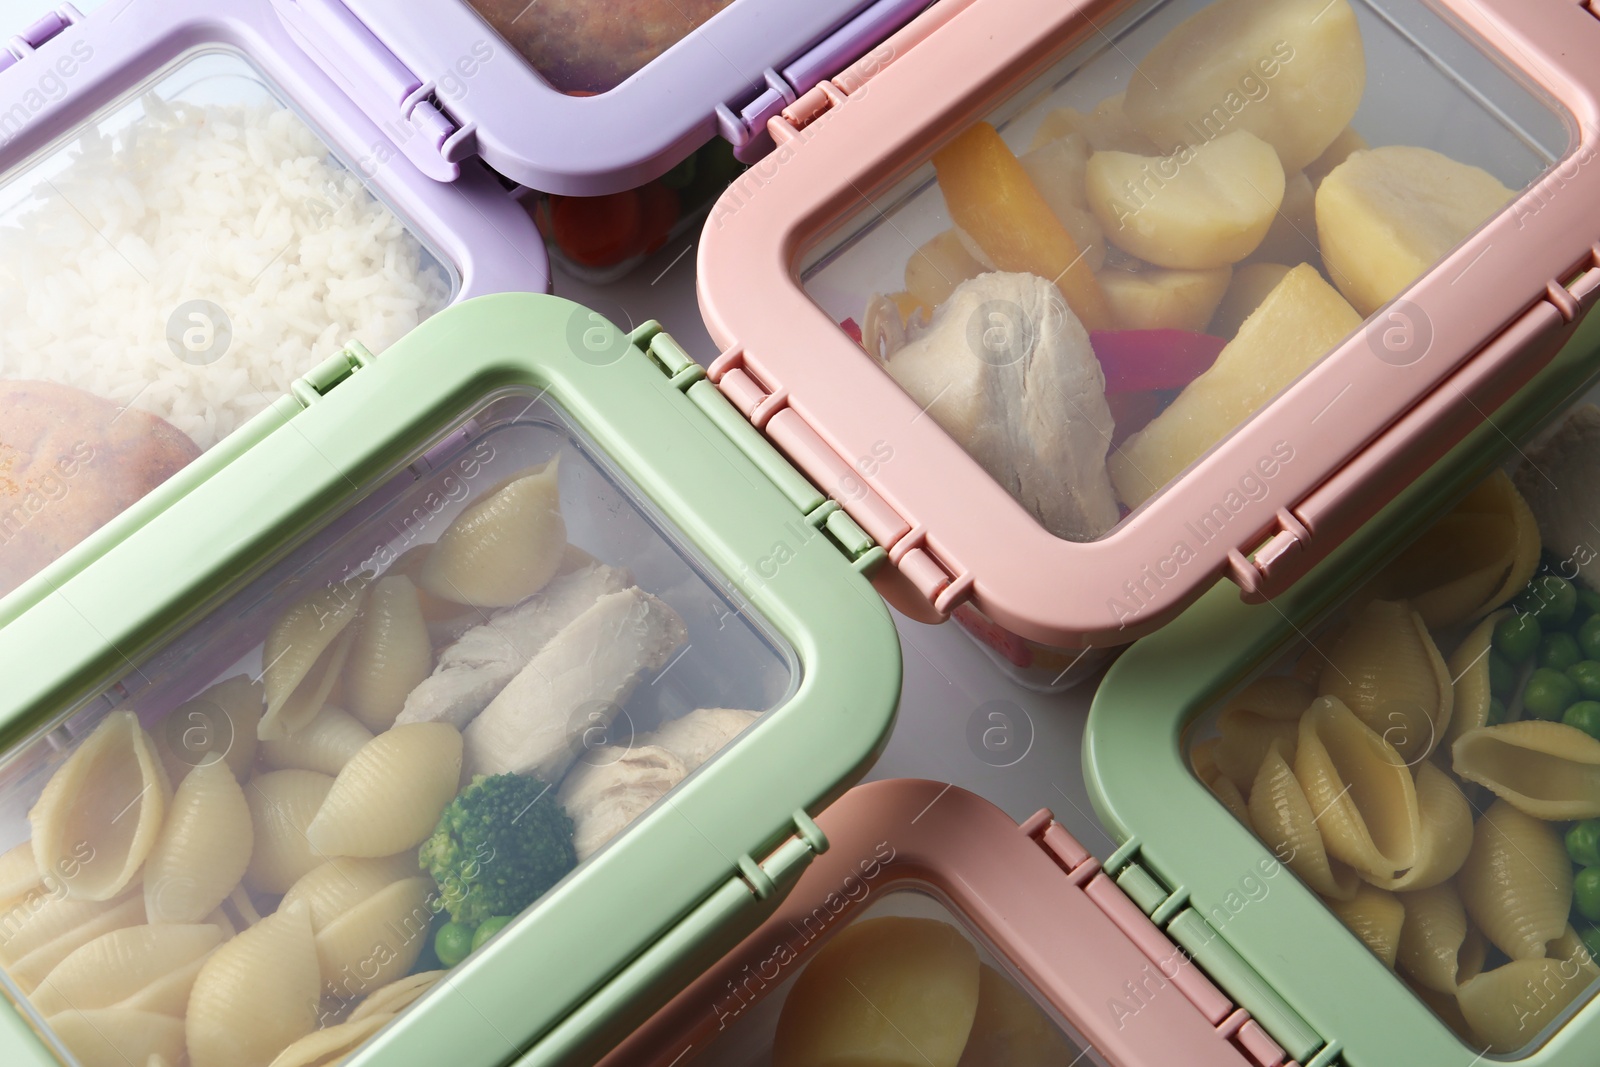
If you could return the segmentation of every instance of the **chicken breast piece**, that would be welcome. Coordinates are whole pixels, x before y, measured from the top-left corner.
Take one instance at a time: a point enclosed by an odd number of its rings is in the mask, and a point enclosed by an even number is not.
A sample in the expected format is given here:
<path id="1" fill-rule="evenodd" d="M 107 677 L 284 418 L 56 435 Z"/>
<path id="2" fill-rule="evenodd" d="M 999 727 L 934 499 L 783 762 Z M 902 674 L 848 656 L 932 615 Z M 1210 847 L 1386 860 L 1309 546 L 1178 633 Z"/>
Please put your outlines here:
<path id="1" fill-rule="evenodd" d="M 906 346 L 890 354 L 886 370 L 967 452 L 1052 534 L 1071 541 L 1093 541 L 1115 525 L 1120 516 L 1105 463 L 1114 423 L 1105 398 L 1105 377 L 1084 328 L 1051 282 L 1031 274 L 992 272 L 961 283 L 925 327 L 913 323 Z"/>
<path id="2" fill-rule="evenodd" d="M 1515 485 L 1528 504 L 1538 524 L 1540 539 L 1546 551 L 1564 560 L 1571 559 L 1577 566 L 1579 574 L 1591 588 L 1600 588 L 1600 407 L 1590 404 L 1575 410 L 1554 434 L 1530 451 L 1514 478 Z"/>
<path id="3" fill-rule="evenodd" d="M 569 772 L 556 796 L 574 822 L 574 846 L 579 863 L 595 853 L 686 777 L 692 768 L 671 752 L 659 745 L 627 748 L 604 747 L 593 750 Z"/>
<path id="4" fill-rule="evenodd" d="M 465 757 L 471 774 L 521 773 L 552 783 L 559 781 L 592 731 L 608 726 L 645 673 L 663 668 L 688 638 L 684 623 L 671 606 L 635 587 L 604 595 L 550 640 L 465 729 Z"/>
<path id="5" fill-rule="evenodd" d="M 676 756 L 691 770 L 697 768 L 758 718 L 758 713 L 744 710 L 721 708 L 706 708 L 696 710 L 661 725 L 657 730 L 641 739 L 642 743 L 661 747 Z"/>
<path id="6" fill-rule="evenodd" d="M 433 673 L 410 693 L 395 725 L 419 722 L 447 722 L 461 729 L 474 719 L 556 634 L 604 596 L 630 587 L 631 579 L 627 572 L 589 558 L 564 574 L 560 574 L 537 594 L 519 606 L 494 615 L 489 622 L 471 628 L 441 653 Z"/>

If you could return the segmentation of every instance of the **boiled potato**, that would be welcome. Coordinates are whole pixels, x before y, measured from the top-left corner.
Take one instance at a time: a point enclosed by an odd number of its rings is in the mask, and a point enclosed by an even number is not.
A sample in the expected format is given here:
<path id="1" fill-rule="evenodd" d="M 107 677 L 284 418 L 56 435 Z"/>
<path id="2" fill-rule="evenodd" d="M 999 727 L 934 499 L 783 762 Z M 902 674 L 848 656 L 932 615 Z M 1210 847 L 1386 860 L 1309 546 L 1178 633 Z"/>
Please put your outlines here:
<path id="1" fill-rule="evenodd" d="M 1235 130 L 1247 130 L 1274 146 L 1287 172 L 1301 171 L 1327 149 L 1355 114 L 1363 94 L 1366 74 L 1363 45 L 1356 17 L 1347 0 L 1217 0 L 1176 27 L 1150 51 L 1131 78 L 1124 105 L 1127 118 L 1167 152 L 1181 144 L 1194 146 Z"/>
<path id="2" fill-rule="evenodd" d="M 1317 231 L 1325 265 L 1338 288 L 1364 317 L 1387 303 L 1513 198 L 1513 192 L 1484 170 L 1421 147 L 1392 146 L 1356 152 L 1327 175 L 1316 192 Z"/>
<path id="3" fill-rule="evenodd" d="M 980 996 L 979 962 L 975 948 L 950 924 L 933 919 L 883 917 L 852 924 L 828 942 L 799 976 L 782 1007 L 773 1044 L 773 1067 L 957 1067 L 973 1024 Z"/>
<path id="4" fill-rule="evenodd" d="M 1124 113 L 1124 93 L 1104 99 L 1092 112 L 1081 112 L 1069 107 L 1058 108 L 1049 113 L 1041 123 L 1031 144 L 1031 148 L 1037 148 L 1059 138 L 1074 134 L 1082 136 L 1093 151 L 1116 150 L 1148 155 L 1159 154 L 1161 150 L 1146 136 L 1135 128 Z"/>
<path id="5" fill-rule="evenodd" d="M 1315 262 L 1319 257 L 1315 216 L 1315 191 L 1311 182 L 1302 171 L 1286 177 L 1284 198 L 1265 237 L 1249 258 L 1253 261 L 1281 263 Z"/>
<path id="6" fill-rule="evenodd" d="M 1363 137 L 1352 128 L 1347 126 L 1319 157 L 1305 168 L 1304 172 L 1314 188 L 1336 167 L 1347 159 L 1354 152 L 1367 149 L 1369 146 Z"/>
<path id="7" fill-rule="evenodd" d="M 1255 250 L 1267 234 L 1284 196 L 1284 173 L 1270 144 L 1240 129 L 1193 150 L 1186 148 L 1168 157 L 1148 157 L 1120 152 L 1096 152 L 1087 163 L 1086 184 L 1089 202 L 1109 241 L 1157 266 L 1184 269 L 1208 269 L 1237 263 Z"/>
<path id="8" fill-rule="evenodd" d="M 1105 240 L 1099 224 L 1089 209 L 1085 186 L 1085 171 L 1091 150 L 1082 135 L 1074 133 L 1052 141 L 1021 156 L 1020 160 L 1035 186 L 1084 254 L 1084 261 L 1097 271 L 1105 260 Z"/>
<path id="9" fill-rule="evenodd" d="M 1119 329 L 1175 329 L 1203 333 L 1228 287 L 1233 272 L 1231 267 L 1224 266 L 1207 270 L 1175 270 L 1155 268 L 1134 272 L 1115 270 L 1101 271 L 1098 276 Z"/>
<path id="10" fill-rule="evenodd" d="M 968 1041 L 958 1067 L 1068 1067 L 1076 1052 L 1059 1029 L 1030 998 L 1007 977 L 989 966 L 983 964 L 980 969 L 978 1006 Z"/>
<path id="11" fill-rule="evenodd" d="M 1211 367 L 1184 388 L 1172 404 L 1143 429 L 1130 437 L 1112 457 L 1108 466 L 1118 496 L 1128 507 L 1137 507 L 1284 388 L 1361 324 L 1361 317 L 1310 265 L 1302 264 L 1289 271 L 1242 326 Z"/>
<path id="12" fill-rule="evenodd" d="M 1240 266 L 1233 272 L 1231 282 L 1215 312 L 1208 332 L 1214 336 L 1230 339 L 1235 336 L 1243 322 L 1290 271 L 1290 267 L 1280 263 L 1256 262 Z"/>
<path id="13" fill-rule="evenodd" d="M 906 291 L 929 308 L 936 308 L 945 301 L 959 284 L 985 272 L 987 268 L 977 259 L 958 230 L 951 229 L 939 233 L 919 247 L 907 262 L 904 278 Z"/>

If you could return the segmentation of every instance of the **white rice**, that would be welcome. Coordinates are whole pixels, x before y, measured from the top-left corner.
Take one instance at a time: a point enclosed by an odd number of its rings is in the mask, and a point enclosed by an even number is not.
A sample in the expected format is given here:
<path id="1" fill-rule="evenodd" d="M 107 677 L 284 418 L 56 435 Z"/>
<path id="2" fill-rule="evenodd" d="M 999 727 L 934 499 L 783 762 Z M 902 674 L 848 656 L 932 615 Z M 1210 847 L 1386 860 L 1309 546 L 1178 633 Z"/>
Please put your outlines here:
<path id="1" fill-rule="evenodd" d="M 208 448 L 288 391 L 291 382 L 354 338 L 379 352 L 445 304 L 451 293 L 446 275 L 398 219 L 337 161 L 299 117 L 282 107 L 169 104 L 152 95 L 143 98 L 144 115 L 110 136 L 90 128 L 69 149 L 71 163 L 36 186 L 32 200 L 0 224 L 0 378 L 48 379 L 159 415 Z M 194 299 L 214 302 L 231 321 L 232 339 L 223 356 L 203 365 L 176 356 L 168 343 L 168 317 Z"/>

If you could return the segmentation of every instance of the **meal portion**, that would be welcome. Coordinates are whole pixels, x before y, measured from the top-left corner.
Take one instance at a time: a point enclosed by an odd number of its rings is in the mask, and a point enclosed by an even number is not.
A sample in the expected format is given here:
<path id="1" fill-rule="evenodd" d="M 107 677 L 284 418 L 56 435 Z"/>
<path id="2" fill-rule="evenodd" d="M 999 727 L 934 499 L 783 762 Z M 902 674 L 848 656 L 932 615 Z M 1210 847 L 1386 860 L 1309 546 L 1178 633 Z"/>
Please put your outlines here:
<path id="1" fill-rule="evenodd" d="M 538 0 L 537 4 L 518 0 L 468 0 L 480 15 L 560 92 L 576 95 L 595 95 L 611 91 L 730 4 L 734 0 Z"/>
<path id="2" fill-rule="evenodd" d="M 449 301 L 453 282 L 402 222 L 236 59 L 211 54 L 192 61 L 7 184 L 0 221 L 0 596 L 6 593 L 289 391 L 292 382 L 356 337 L 379 352 Z"/>
<path id="3" fill-rule="evenodd" d="M 1192 753 L 1196 775 L 1410 988 L 1473 1047 L 1506 1054 L 1527 1048 L 1572 1005 L 1586 1001 L 1600 975 L 1600 598 L 1593 545 L 1600 509 L 1588 487 L 1600 471 L 1600 408 L 1586 405 L 1528 455 L 1514 478 L 1496 472 L 1373 579 L 1286 673 L 1262 676 L 1229 701 Z"/>
<path id="4" fill-rule="evenodd" d="M 1367 143 L 1352 124 L 1364 100 L 1368 44 L 1348 0 L 1217 0 L 1170 29 L 1135 65 L 1119 43 L 1011 119 L 974 124 L 933 155 L 933 181 L 873 215 L 871 226 L 805 276 L 808 290 L 913 399 L 1053 535 L 1078 542 L 1100 538 L 1262 407 L 1511 200 L 1514 191 L 1491 173 L 1424 146 Z M 1113 81 L 1125 90 L 1096 100 Z M 1526 164 L 1506 162 L 1520 182 Z"/>
<path id="5" fill-rule="evenodd" d="M 127 683 L 135 691 L 111 711 L 14 754 L 1 784 L 30 835 L 0 858 L 0 968 L 84 1067 L 156 1063 L 197 1067 L 305 1067 L 338 1063 L 753 723 L 782 689 L 783 661 L 746 621 L 722 600 L 640 515 L 591 491 L 604 476 L 571 446 L 529 466 L 504 441 L 471 450 L 345 537 L 334 557 L 285 564 L 196 630 L 198 646 L 162 654 Z M 584 551 L 573 538 L 611 552 L 626 543 L 640 571 Z M 748 695 L 758 711 L 701 700 Z"/>

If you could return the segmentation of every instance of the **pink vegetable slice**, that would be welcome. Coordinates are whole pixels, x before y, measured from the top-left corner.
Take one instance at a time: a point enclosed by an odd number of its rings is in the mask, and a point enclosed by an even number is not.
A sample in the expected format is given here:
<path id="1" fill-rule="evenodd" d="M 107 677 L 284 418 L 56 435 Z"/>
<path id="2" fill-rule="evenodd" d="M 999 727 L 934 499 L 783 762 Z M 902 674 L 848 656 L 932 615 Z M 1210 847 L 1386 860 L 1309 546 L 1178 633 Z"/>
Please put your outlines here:
<path id="1" fill-rule="evenodd" d="M 1173 329 L 1092 331 L 1089 338 L 1105 374 L 1107 394 L 1181 389 L 1212 366 L 1227 340 L 1209 335 Z"/>

